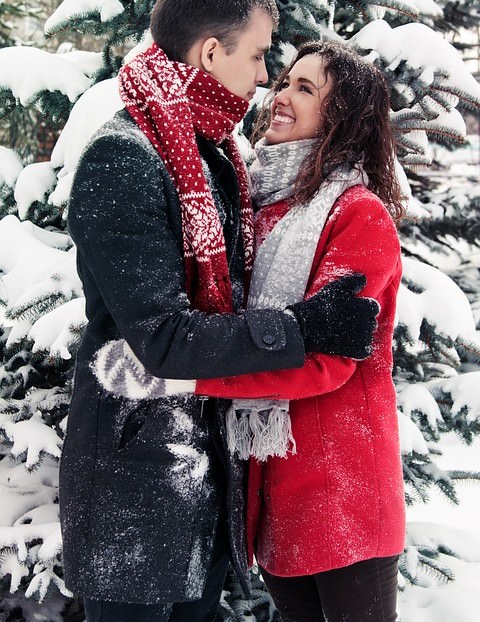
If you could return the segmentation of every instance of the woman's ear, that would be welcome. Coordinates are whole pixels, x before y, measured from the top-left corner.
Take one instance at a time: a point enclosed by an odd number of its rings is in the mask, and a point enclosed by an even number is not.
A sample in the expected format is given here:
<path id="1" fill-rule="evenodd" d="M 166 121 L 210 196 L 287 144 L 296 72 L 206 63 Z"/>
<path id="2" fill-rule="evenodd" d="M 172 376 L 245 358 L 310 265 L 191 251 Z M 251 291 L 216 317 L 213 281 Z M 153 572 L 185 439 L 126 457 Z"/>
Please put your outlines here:
<path id="1" fill-rule="evenodd" d="M 218 39 L 214 37 L 210 37 L 204 41 L 201 47 L 200 53 L 200 57 L 201 67 L 205 72 L 210 73 L 214 67 L 215 56 L 218 52 L 220 48 L 220 43 Z"/>

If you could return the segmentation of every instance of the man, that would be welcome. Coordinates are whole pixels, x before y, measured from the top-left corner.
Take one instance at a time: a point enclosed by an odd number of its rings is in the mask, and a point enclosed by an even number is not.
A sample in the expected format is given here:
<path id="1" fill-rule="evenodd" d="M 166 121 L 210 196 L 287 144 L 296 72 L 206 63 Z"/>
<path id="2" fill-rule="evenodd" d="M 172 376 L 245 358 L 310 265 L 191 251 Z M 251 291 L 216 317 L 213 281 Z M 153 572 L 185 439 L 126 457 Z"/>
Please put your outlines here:
<path id="1" fill-rule="evenodd" d="M 153 10 L 151 28 L 155 44 L 123 69 L 120 76 L 121 95 L 127 107 L 93 137 L 80 161 L 71 195 L 68 224 L 78 251 L 78 268 L 85 290 L 88 324 L 78 353 L 70 415 L 61 466 L 60 496 L 66 585 L 84 598 L 88 622 L 210 621 L 214 616 L 230 559 L 244 588 L 248 592 L 243 537 L 243 466 L 225 451 L 224 414 L 228 403 L 195 396 L 134 400 L 103 393 L 91 368 L 95 354 L 107 341 L 124 338 L 147 371 L 161 378 L 203 378 L 302 366 L 306 351 L 322 351 L 360 357 L 367 356 L 374 326 L 375 304 L 357 297 L 358 280 L 350 279 L 287 311 L 266 309 L 241 313 L 244 290 L 252 265 L 252 226 L 246 175 L 232 136 L 233 127 L 242 117 L 257 86 L 268 80 L 264 60 L 278 16 L 274 0 L 158 0 Z"/>

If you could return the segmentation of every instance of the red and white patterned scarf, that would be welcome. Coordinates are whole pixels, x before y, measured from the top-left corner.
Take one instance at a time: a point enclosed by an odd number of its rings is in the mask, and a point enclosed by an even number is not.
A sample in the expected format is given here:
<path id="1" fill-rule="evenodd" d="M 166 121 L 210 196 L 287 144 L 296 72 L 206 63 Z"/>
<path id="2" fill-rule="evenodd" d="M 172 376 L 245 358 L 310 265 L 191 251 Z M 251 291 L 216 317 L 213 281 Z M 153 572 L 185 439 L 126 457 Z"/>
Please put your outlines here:
<path id="1" fill-rule="evenodd" d="M 210 313 L 232 311 L 232 296 L 224 236 L 217 209 L 210 189 L 205 178 L 195 137 L 198 134 L 222 147 L 235 168 L 239 184 L 241 208 L 240 216 L 244 248 L 246 279 L 248 283 L 253 263 L 253 221 L 246 169 L 232 134 L 235 126 L 243 117 L 248 107 L 248 102 L 230 92 L 214 78 L 198 68 L 179 62 L 172 62 L 154 42 L 145 52 L 138 55 L 122 68 L 119 75 L 120 95 L 128 111 L 160 155 L 178 190 L 181 206 L 187 293 L 194 308 Z"/>

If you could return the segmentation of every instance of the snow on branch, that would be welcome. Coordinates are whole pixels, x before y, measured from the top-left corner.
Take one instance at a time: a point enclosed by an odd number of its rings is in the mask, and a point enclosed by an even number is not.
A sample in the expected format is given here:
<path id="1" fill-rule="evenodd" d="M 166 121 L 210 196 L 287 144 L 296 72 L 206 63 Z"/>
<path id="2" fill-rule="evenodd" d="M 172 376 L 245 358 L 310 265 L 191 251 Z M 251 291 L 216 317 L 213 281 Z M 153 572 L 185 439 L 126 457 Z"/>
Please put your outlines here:
<path id="1" fill-rule="evenodd" d="M 54 583 L 62 594 L 68 598 L 72 598 L 73 594 L 67 589 L 63 580 L 54 572 L 54 566 L 59 564 L 50 562 L 46 564 L 37 564 L 34 569 L 34 575 L 24 595 L 29 598 L 38 593 L 38 599 L 39 603 L 42 603 L 46 595 L 51 583 Z"/>
<path id="2" fill-rule="evenodd" d="M 466 129 L 465 122 L 461 114 L 455 108 L 445 109 L 438 112 L 430 119 L 425 119 L 427 111 L 417 104 L 416 106 L 391 113 L 391 117 L 394 124 L 401 132 L 407 132 L 420 131 L 433 134 L 441 131 L 455 138 L 458 144 L 465 144 Z"/>
<path id="3" fill-rule="evenodd" d="M 428 382 L 428 388 L 434 398 L 438 401 L 444 400 L 446 397 L 450 398 L 451 404 L 449 409 L 453 417 L 460 417 L 464 418 L 466 423 L 480 423 L 480 392 L 478 389 L 480 382 L 480 372 L 471 372 L 448 378 Z"/>
<path id="4" fill-rule="evenodd" d="M 428 455 L 428 448 L 420 430 L 414 422 L 403 412 L 399 411 L 398 414 L 399 429 L 401 453 L 405 455 L 413 454 Z"/>
<path id="5" fill-rule="evenodd" d="M 50 197 L 49 201 L 56 205 L 60 205 L 67 202 L 72 180 L 80 157 L 91 136 L 120 109 L 124 106 L 119 94 L 117 77 L 96 84 L 82 95 L 75 104 L 60 137 L 55 146 L 51 156 L 51 163 L 54 169 L 60 169 L 58 174 L 59 182 L 56 189 Z"/>
<path id="6" fill-rule="evenodd" d="M 425 442 L 419 427 L 413 422 L 417 422 L 428 440 L 438 440 L 439 436 L 439 429 L 443 423 L 443 419 L 438 405 L 428 388 L 427 383 L 413 383 L 399 384 L 397 387 L 397 399 L 398 407 L 403 414 L 412 425 L 421 437 L 423 442 Z M 409 453 L 415 451 L 418 453 L 428 453 L 428 450 L 421 452 L 421 447 L 411 446 Z M 404 445 L 402 441 L 402 453 L 408 453 L 404 451 Z"/>
<path id="7" fill-rule="evenodd" d="M 29 570 L 27 564 L 18 560 L 15 550 L 9 548 L 3 549 L 5 550 L 0 549 L 0 577 L 4 577 L 10 575 L 10 593 L 14 593 L 18 589 L 23 578 L 29 576 Z"/>
<path id="8" fill-rule="evenodd" d="M 457 146 L 466 144 L 466 126 L 463 117 L 456 109 L 444 110 L 436 115 L 434 119 L 425 119 L 426 113 L 422 114 L 418 105 L 411 109 L 404 109 L 391 115 L 394 124 L 398 130 L 397 136 L 399 152 L 403 150 L 406 154 L 401 158 L 404 165 L 418 165 L 431 163 L 432 152 L 428 140 L 429 136 L 434 138 L 436 143 Z"/>
<path id="9" fill-rule="evenodd" d="M 68 234 L 60 231 L 53 231 L 36 226 L 32 221 L 23 221 L 22 224 L 23 228 L 27 230 L 31 235 L 45 245 L 64 251 L 68 251 L 74 244 Z"/>
<path id="10" fill-rule="evenodd" d="M 435 488 L 447 498 L 454 503 L 458 503 L 458 499 L 455 490 L 453 481 L 449 474 L 434 464 L 428 454 L 420 454 L 413 450 L 410 454 L 404 455 L 402 460 L 405 485 L 405 498 L 408 505 L 418 502 L 428 503 L 430 489 Z"/>
<path id="11" fill-rule="evenodd" d="M 459 287 L 445 274 L 433 267 L 414 259 L 403 257 L 403 277 L 404 285 L 400 288 L 398 300 L 398 323 L 406 327 L 409 336 L 414 341 L 419 340 L 423 322 L 426 321 L 436 331 L 453 342 L 460 338 L 464 341 L 477 344 L 480 349 L 480 344 L 476 331 L 475 323 L 468 299 Z"/>
<path id="12" fill-rule="evenodd" d="M 52 168 L 51 163 L 47 162 L 40 162 L 28 165 L 19 174 L 15 187 L 14 196 L 17 203 L 19 216 L 22 220 L 27 217 L 30 206 L 35 202 L 44 202 L 48 193 L 52 191 L 56 181 L 56 176 Z"/>
<path id="13" fill-rule="evenodd" d="M 350 41 L 351 45 L 366 52 L 370 51 L 370 57 L 373 62 L 377 58 L 382 59 L 390 71 L 395 71 L 403 61 L 409 68 L 418 70 L 424 83 L 433 83 L 435 77 L 439 72 L 445 75 L 443 82 L 444 86 L 465 94 L 465 96 L 480 105 L 480 85 L 467 69 L 459 52 L 437 32 L 422 24 L 412 23 L 392 28 L 382 19 L 368 24 L 357 33 Z"/>
<path id="14" fill-rule="evenodd" d="M 51 356 L 67 360 L 72 357 L 72 346 L 78 345 L 80 329 L 86 325 L 87 319 L 85 313 L 85 301 L 83 297 L 73 299 L 45 314 L 36 321 L 28 334 L 28 338 L 33 340 L 33 345 L 32 352 L 44 351 L 48 351 Z"/>
<path id="15" fill-rule="evenodd" d="M 82 285 L 76 269 L 76 250 L 74 246 L 65 251 L 55 245 L 65 246 L 62 234 L 46 232 L 29 222 L 22 223 L 15 216 L 8 216 L 0 221 L 0 238 L 4 241 L 0 250 L 0 284 L 3 293 L 5 309 L 4 314 L 11 328 L 5 345 L 9 348 L 27 338 L 34 341 L 33 351 L 47 350 L 51 356 L 63 359 L 70 359 L 73 346 L 77 345 L 80 328 L 86 323 Z"/>
<path id="16" fill-rule="evenodd" d="M 0 398 L 0 411 L 6 412 L 9 411 L 17 413 L 21 413 L 27 415 L 32 415 L 39 410 L 43 414 L 53 411 L 62 405 L 67 406 L 70 401 L 70 395 L 67 389 L 55 386 L 47 389 L 41 389 L 37 388 L 33 391 L 29 392 L 27 400 L 10 398 L 8 401 Z M 9 479 L 13 484 L 16 478 L 11 474 L 9 474 Z"/>
<path id="17" fill-rule="evenodd" d="M 45 597 L 50 582 L 54 582 L 64 595 L 71 596 L 70 592 L 65 588 L 63 580 L 54 572 L 54 567 L 59 565 L 62 542 L 59 521 L 52 523 L 46 523 L 19 525 L 12 527 L 0 527 L 0 576 L 11 575 L 10 592 L 14 593 L 18 588 L 22 579 L 30 574 L 29 566 L 35 564 L 33 571 L 34 577 L 29 586 L 29 595 L 39 592 L 40 601 Z M 31 544 L 39 541 L 43 543 L 39 546 Z"/>
<path id="18" fill-rule="evenodd" d="M 376 20 L 366 25 L 350 41 L 351 45 L 365 54 L 370 61 L 381 65 L 396 97 L 392 98 L 392 105 L 399 107 L 392 114 L 392 120 L 400 132 L 400 145 L 403 149 L 402 160 L 405 164 L 431 164 L 431 155 L 425 145 L 425 139 L 432 138 L 435 142 L 459 145 L 465 143 L 466 131 L 464 120 L 454 108 L 461 107 L 472 110 L 480 109 L 480 85 L 469 72 L 458 51 L 437 32 L 422 24 L 412 23 L 392 28 L 383 20 Z"/>
<path id="19" fill-rule="evenodd" d="M 330 11 L 328 0 L 312 0 L 305 4 L 308 6 L 302 6 L 302 3 L 296 2 L 290 2 L 291 8 L 289 18 L 304 28 L 306 27 L 314 31 L 318 31 L 319 27 L 319 21 L 327 15 Z"/>
<path id="20" fill-rule="evenodd" d="M 44 484 L 44 478 L 40 478 L 25 469 L 25 464 L 17 465 L 12 467 L 13 461 L 3 459 L 0 471 L 0 487 L 2 491 L 3 506 L 0 510 L 0 526 L 4 527 L 27 523 L 25 519 L 26 514 L 39 506 L 45 506 L 49 505 L 57 508 L 56 516 L 50 513 L 48 517 L 50 521 L 58 519 L 58 506 L 54 504 L 58 496 L 58 490 L 57 485 L 53 486 Z M 17 424 L 2 413 L 0 422 L 1 430 L 9 429 L 9 434 Z M 12 542 L 0 540 L 0 548 L 4 546 L 10 546 Z M 45 522 L 44 516 L 37 516 L 34 522 Z M 15 469 L 19 466 L 22 473 L 15 473 Z M 13 474 L 13 481 L 10 479 Z"/>
<path id="21" fill-rule="evenodd" d="M 41 281 L 33 285 L 8 306 L 4 314 L 9 320 L 29 321 L 33 322 L 42 317 L 44 313 L 48 313 L 57 308 L 59 304 L 63 304 L 80 295 L 79 283 L 74 283 L 77 279 L 77 274 L 74 270 L 75 264 L 75 248 L 66 254 L 59 269 Z"/>
<path id="22" fill-rule="evenodd" d="M 56 10 L 47 20 L 44 26 L 44 31 L 46 35 L 51 35 L 63 29 L 65 25 L 69 20 L 76 19 L 87 19 L 90 15 L 99 16 L 101 22 L 107 22 L 112 19 L 123 13 L 125 9 L 122 3 L 118 0 L 64 0 Z"/>
<path id="23" fill-rule="evenodd" d="M 443 16 L 443 12 L 437 3 L 432 0 L 375 0 L 374 5 L 382 8 L 391 12 L 397 12 L 408 16 L 413 19 L 418 19 L 419 17 L 438 18 Z M 383 17 L 382 15 L 378 15 L 378 18 Z"/>
<path id="24" fill-rule="evenodd" d="M 101 53 L 77 51 L 60 54 L 51 53 L 37 48 L 23 46 L 0 48 L 0 89 L 11 92 L 14 98 L 24 106 L 29 105 L 39 97 L 42 92 L 58 92 L 66 96 L 72 103 L 93 84 L 93 77 L 103 66 L 103 59 Z"/>
<path id="25" fill-rule="evenodd" d="M 458 529 L 435 523 L 415 522 L 409 522 L 407 528 L 407 543 L 411 546 L 426 546 L 444 552 L 448 551 L 448 554 L 459 558 L 469 562 L 480 562 L 480 534 L 471 532 L 467 534 L 464 528 Z"/>
<path id="26" fill-rule="evenodd" d="M 416 7 L 418 11 L 419 16 L 425 17 L 438 18 L 443 17 L 443 9 L 433 0 L 413 0 Z"/>
<path id="27" fill-rule="evenodd" d="M 7 416 L 0 413 L 0 428 L 12 444 L 11 454 L 14 459 L 26 454 L 25 467 L 29 470 L 35 468 L 38 464 L 42 454 L 46 454 L 56 459 L 60 459 L 60 448 L 63 442 L 53 429 L 45 425 L 40 413 L 36 413 L 29 420 L 13 422 Z"/>
<path id="28" fill-rule="evenodd" d="M 472 441 L 474 435 L 480 431 L 480 396 L 478 390 L 478 385 L 480 381 L 480 372 L 471 372 L 430 381 L 406 384 L 401 383 L 397 385 L 397 393 L 398 407 L 402 413 L 417 425 L 426 441 L 438 442 L 441 434 L 454 430 L 458 434 L 468 443 Z M 412 446 L 411 450 L 423 453 Z M 402 441 L 402 452 L 404 446 Z"/>
<path id="29" fill-rule="evenodd" d="M 32 593 L 37 592 L 40 599 L 46 594 L 44 590 L 52 582 L 65 594 L 63 580 L 54 572 L 60 567 L 61 541 L 58 507 L 58 461 L 62 441 L 53 428 L 46 425 L 39 410 L 26 420 L 27 408 L 26 400 L 18 400 L 20 409 L 17 413 L 11 401 L 0 400 L 0 426 L 4 458 L 0 463 L 0 487 L 2 498 L 0 509 L 0 577 L 10 576 L 10 592 L 15 592 L 24 578 L 32 576 L 34 582 L 29 587 Z M 51 390 L 40 390 L 38 395 L 33 394 L 32 406 L 50 404 L 54 398 Z M 6 454 L 8 445 L 10 454 Z"/>
<path id="30" fill-rule="evenodd" d="M 72 596 L 65 587 L 61 574 L 61 553 L 62 543 L 59 519 L 58 492 L 58 463 L 62 440 L 50 423 L 54 410 L 58 411 L 59 404 L 67 405 L 69 396 L 66 390 L 55 387 L 51 389 L 40 389 L 30 390 L 27 396 L 21 399 L 0 399 L 0 435 L 3 458 L 0 462 L 0 488 L 2 499 L 0 506 L 0 578 L 10 577 L 10 592 L 15 593 L 20 587 L 21 583 L 28 582 L 27 597 L 36 595 L 40 603 L 51 586 L 55 585 L 66 597 Z"/>
<path id="31" fill-rule="evenodd" d="M 0 221 L 0 237 L 2 241 L 2 246 L 0 250 L 0 269 L 3 273 L 1 280 L 8 297 L 6 302 L 9 307 L 13 307 L 18 304 L 24 304 L 24 296 L 31 288 L 43 283 L 48 283 L 44 286 L 51 290 L 69 292 L 78 297 L 83 295 L 81 283 L 75 268 L 75 251 L 74 247 L 67 252 L 43 243 L 40 236 L 32 235 L 32 230 L 36 226 L 31 223 L 26 226 L 14 216 L 8 216 Z M 52 282 L 52 275 L 62 275 L 55 277 Z M 38 289 L 34 292 L 38 296 Z"/>
<path id="32" fill-rule="evenodd" d="M 13 188 L 20 173 L 23 168 L 23 165 L 18 155 L 11 149 L 1 146 L 0 147 L 0 187 L 3 185 Z"/>
<path id="33" fill-rule="evenodd" d="M 437 549 L 424 545 L 415 546 L 407 544 L 405 549 L 399 560 L 399 570 L 402 578 L 400 582 L 400 587 L 405 588 L 405 579 L 411 584 L 420 588 L 430 587 L 434 584 L 444 587 L 455 579 L 455 575 L 450 568 L 440 561 L 440 555 Z M 438 617 L 429 617 L 428 620 L 439 620 Z M 402 614 L 406 611 L 402 603 Z M 450 620 L 452 618 L 448 617 L 446 619 Z M 414 611 L 418 611 L 417 607 Z"/>
<path id="34" fill-rule="evenodd" d="M 397 149 L 398 156 L 402 163 L 406 167 L 411 166 L 426 165 L 431 163 L 432 157 L 432 150 L 429 142 L 427 133 L 423 130 L 417 129 L 411 125 L 410 131 L 397 134 L 397 138 L 398 142 Z"/>

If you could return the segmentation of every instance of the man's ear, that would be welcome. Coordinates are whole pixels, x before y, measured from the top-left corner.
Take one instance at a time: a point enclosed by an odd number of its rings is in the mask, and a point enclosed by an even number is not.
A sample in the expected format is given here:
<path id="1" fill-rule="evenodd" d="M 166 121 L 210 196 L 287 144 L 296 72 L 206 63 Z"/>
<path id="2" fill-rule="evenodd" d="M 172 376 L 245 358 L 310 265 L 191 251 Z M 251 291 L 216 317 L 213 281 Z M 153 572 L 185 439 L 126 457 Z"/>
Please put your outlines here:
<path id="1" fill-rule="evenodd" d="M 217 54 L 220 49 L 220 43 L 218 39 L 214 37 L 210 37 L 204 41 L 201 47 L 200 56 L 201 68 L 208 73 L 212 71 L 216 54 Z"/>

